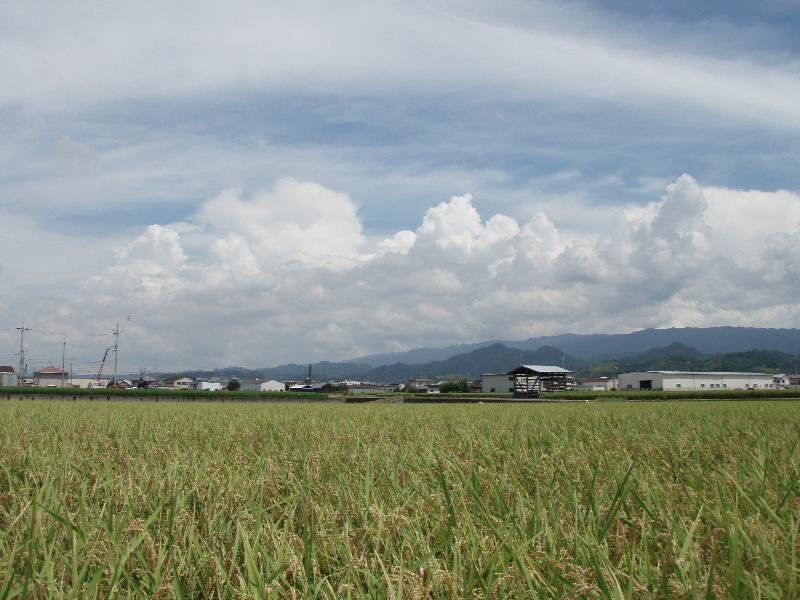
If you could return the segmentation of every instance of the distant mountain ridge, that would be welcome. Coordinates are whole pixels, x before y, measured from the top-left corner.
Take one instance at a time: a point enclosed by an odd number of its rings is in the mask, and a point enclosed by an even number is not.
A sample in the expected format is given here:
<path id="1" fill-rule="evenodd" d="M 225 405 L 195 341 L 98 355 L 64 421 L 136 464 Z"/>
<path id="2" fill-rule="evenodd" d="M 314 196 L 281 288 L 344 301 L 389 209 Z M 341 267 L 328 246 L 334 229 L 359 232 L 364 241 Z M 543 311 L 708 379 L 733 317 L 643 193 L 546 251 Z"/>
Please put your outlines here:
<path id="1" fill-rule="evenodd" d="M 463 377 L 476 380 L 486 373 L 506 372 L 521 364 L 542 364 L 562 366 L 574 370 L 587 366 L 586 361 L 563 352 L 557 348 L 544 346 L 534 351 L 508 347 L 502 344 L 497 343 L 485 347 L 451 357 L 443 361 L 434 361 L 418 364 L 397 363 L 374 368 L 371 373 L 371 379 L 378 381 L 390 381 L 399 382 L 417 378 L 434 378 Z"/>
<path id="2" fill-rule="evenodd" d="M 708 355 L 704 355 L 689 347 L 678 347 L 674 346 L 653 349 L 634 357 L 600 362 L 580 372 L 581 375 L 602 375 L 609 376 L 615 373 L 656 370 L 691 371 L 764 372 L 771 373 L 796 373 L 800 364 L 800 356 L 772 350 L 756 350 Z M 681 352 L 676 354 L 669 354 L 675 351 Z"/>
<path id="3" fill-rule="evenodd" d="M 417 378 L 438 378 L 458 377 L 479 378 L 483 373 L 507 371 L 522 362 L 540 364 L 562 365 L 581 374 L 611 374 L 628 370 L 739 370 L 744 371 L 773 370 L 794 372 L 800 350 L 800 330 L 727 327 L 711 328 L 651 329 L 625 334 L 568 334 L 530 339 L 515 343 L 483 342 L 436 349 L 424 348 L 399 354 L 414 358 L 460 351 L 437 360 L 401 361 L 375 366 L 366 361 L 371 357 L 344 362 L 323 361 L 312 364 L 312 377 L 319 381 L 344 379 L 396 382 Z M 241 379 L 271 378 L 283 381 L 305 379 L 308 375 L 308 364 L 289 364 L 256 369 L 230 367 L 221 369 L 180 371 L 181 376 L 226 378 L 237 377 Z M 536 346 L 542 340 L 562 342 Z M 664 340 L 664 343 L 650 343 L 654 340 Z M 694 344 L 682 340 L 695 340 Z"/>
<path id="4" fill-rule="evenodd" d="M 793 354 L 800 354 L 800 329 L 781 329 L 722 326 L 721 327 L 695 328 L 646 329 L 624 334 L 580 334 L 572 333 L 532 338 L 518 341 L 494 340 L 436 348 L 420 348 L 402 352 L 368 355 L 354 359 L 350 362 L 367 364 L 373 367 L 400 362 L 411 364 L 446 360 L 451 357 L 497 343 L 524 350 L 532 350 L 545 346 L 556 347 L 567 353 L 590 362 L 596 362 L 618 357 L 633 356 L 651 349 L 677 343 L 684 344 L 704 354 L 743 352 L 756 349 L 772 350 Z"/>

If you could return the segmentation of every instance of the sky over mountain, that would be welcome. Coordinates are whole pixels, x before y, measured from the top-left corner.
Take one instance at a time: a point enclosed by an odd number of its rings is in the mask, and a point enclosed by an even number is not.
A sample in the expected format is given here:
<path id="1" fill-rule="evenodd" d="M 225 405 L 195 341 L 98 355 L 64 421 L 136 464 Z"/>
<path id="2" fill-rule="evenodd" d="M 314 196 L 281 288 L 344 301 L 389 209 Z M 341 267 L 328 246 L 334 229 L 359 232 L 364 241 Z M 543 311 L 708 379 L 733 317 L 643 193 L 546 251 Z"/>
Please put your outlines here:
<path id="1" fill-rule="evenodd" d="M 796 2 L 336 2 L 91 2 L 51 4 L 12 1 L 0 4 L 0 209 L 0 362 L 15 364 L 20 320 L 30 326 L 30 366 L 59 361 L 62 339 L 68 339 L 70 357 L 89 370 L 107 344 L 116 320 L 124 323 L 123 369 L 257 366 L 488 339 L 516 339 L 568 331 L 617 332 L 648 327 L 726 325 L 800 327 L 800 5 Z"/>

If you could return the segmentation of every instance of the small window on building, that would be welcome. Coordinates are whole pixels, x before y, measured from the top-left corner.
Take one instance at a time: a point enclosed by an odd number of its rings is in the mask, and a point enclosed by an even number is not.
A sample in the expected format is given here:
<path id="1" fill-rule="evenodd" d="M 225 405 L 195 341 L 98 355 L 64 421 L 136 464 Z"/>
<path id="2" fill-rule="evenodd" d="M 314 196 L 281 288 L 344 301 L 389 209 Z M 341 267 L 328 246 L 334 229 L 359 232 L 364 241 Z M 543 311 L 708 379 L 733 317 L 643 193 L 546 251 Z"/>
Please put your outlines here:
<path id="1" fill-rule="evenodd" d="M 493 386 L 491 389 L 490 387 L 490 392 L 494 393 L 495 392 L 495 388 Z"/>
<path id="2" fill-rule="evenodd" d="M 676 388 L 681 388 L 681 384 L 679 383 L 677 383 L 676 386 Z"/>
<path id="3" fill-rule="evenodd" d="M 632 384 L 630 384 L 626 385 L 627 390 L 628 389 L 632 389 L 633 388 Z"/>
<path id="4" fill-rule="evenodd" d="M 701 383 L 700 387 L 703 388 L 705 388 L 705 384 Z"/>

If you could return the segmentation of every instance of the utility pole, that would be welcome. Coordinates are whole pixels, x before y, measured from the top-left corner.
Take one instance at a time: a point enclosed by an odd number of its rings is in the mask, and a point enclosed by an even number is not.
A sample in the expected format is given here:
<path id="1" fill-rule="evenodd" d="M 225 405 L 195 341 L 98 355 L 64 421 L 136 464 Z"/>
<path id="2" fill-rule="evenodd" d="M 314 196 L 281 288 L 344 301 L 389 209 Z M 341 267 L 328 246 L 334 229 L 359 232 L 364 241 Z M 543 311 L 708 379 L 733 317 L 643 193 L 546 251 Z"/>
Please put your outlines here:
<path id="1" fill-rule="evenodd" d="M 20 341 L 19 362 L 18 385 L 22 385 L 22 380 L 24 376 L 26 363 L 25 364 L 24 349 L 24 335 L 25 331 L 31 331 L 31 329 L 25 328 L 23 320 L 20 327 L 15 328 L 20 331 Z"/>
<path id="2" fill-rule="evenodd" d="M 118 353 L 119 327 L 118 321 L 114 333 L 115 340 L 113 349 L 114 353 L 114 369 L 113 378 L 111 384 L 116 388 L 116 383 L 118 360 Z"/>
<path id="3" fill-rule="evenodd" d="M 65 351 L 66 341 L 63 341 L 62 346 L 62 353 L 61 376 L 61 388 L 65 387 Z"/>
<path id="4" fill-rule="evenodd" d="M 70 386 L 72 386 L 74 385 L 73 380 L 73 364 L 71 361 L 70 366 L 70 370 L 69 374 Z"/>

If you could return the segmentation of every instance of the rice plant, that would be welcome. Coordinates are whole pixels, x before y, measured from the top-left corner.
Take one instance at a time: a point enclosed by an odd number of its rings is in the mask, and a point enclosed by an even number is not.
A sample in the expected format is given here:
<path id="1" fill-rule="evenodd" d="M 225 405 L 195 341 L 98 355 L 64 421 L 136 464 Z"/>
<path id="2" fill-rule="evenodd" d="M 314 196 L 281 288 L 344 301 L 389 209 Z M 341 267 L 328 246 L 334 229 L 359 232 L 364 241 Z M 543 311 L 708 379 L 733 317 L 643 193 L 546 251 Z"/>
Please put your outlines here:
<path id="1" fill-rule="evenodd" d="M 0 597 L 160 597 L 483 598 L 515 597 L 618 598 L 797 598 L 800 575 L 800 403 L 773 401 L 503 405 L 107 403 L 49 402 L 0 402 Z"/>

